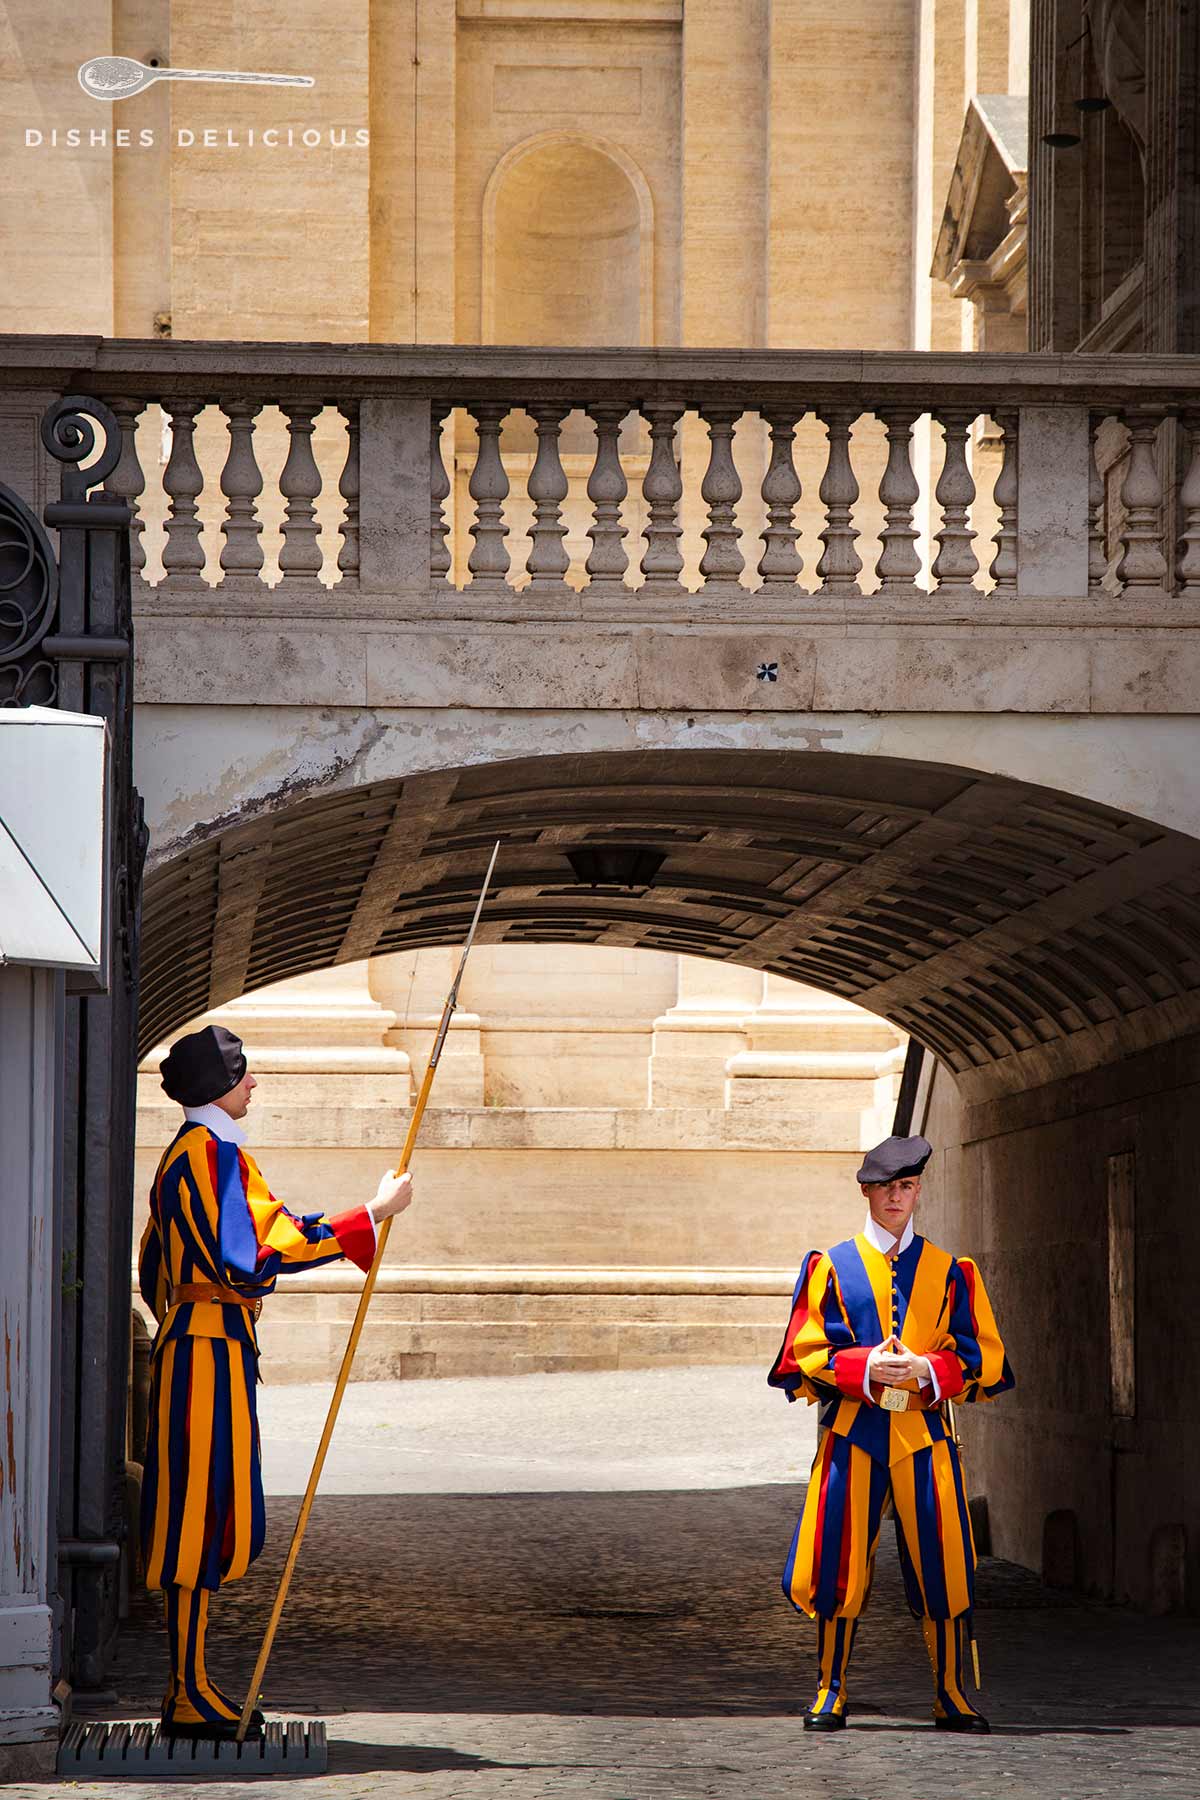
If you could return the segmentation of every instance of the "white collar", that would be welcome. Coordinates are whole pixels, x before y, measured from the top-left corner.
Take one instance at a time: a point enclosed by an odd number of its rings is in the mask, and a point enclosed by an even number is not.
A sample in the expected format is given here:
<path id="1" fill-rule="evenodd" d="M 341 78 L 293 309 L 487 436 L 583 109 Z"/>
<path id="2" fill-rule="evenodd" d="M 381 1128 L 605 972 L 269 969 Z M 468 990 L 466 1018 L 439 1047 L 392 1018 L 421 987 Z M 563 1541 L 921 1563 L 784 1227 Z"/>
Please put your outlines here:
<path id="1" fill-rule="evenodd" d="M 915 1234 L 911 1215 L 908 1220 L 898 1242 L 894 1236 L 879 1226 L 868 1209 L 863 1235 L 885 1256 L 902 1253 L 909 1246 Z"/>
<path id="2" fill-rule="evenodd" d="M 223 1141 L 241 1146 L 245 1141 L 246 1133 L 242 1126 L 221 1108 L 212 1103 L 196 1107 L 183 1107 L 186 1121 L 204 1125 Z"/>

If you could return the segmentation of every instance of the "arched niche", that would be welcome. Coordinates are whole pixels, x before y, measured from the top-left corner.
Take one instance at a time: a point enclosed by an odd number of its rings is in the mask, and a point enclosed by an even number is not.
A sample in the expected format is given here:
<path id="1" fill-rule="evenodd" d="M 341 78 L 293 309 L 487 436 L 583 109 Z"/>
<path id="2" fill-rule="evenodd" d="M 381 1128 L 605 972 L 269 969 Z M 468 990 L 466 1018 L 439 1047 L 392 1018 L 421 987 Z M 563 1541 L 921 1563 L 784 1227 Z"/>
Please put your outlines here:
<path id="1" fill-rule="evenodd" d="M 552 131 L 526 139 L 497 163 L 484 196 L 482 296 L 482 338 L 485 343 L 532 344 L 584 347 L 649 343 L 653 338 L 653 203 L 641 170 L 618 146 L 582 133 Z"/>

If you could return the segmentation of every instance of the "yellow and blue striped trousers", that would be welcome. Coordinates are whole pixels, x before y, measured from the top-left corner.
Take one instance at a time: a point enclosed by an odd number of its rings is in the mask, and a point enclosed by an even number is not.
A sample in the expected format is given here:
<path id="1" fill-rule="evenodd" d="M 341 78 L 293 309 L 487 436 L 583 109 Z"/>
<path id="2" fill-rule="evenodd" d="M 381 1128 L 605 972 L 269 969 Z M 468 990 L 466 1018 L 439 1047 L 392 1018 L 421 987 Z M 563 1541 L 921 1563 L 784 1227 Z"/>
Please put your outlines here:
<path id="1" fill-rule="evenodd" d="M 885 1503 L 891 1499 L 907 1598 L 914 1616 L 946 1620 L 971 1611 L 976 1558 L 959 1457 L 953 1441 L 942 1440 L 888 1466 L 829 1430 L 820 1441 L 802 1511 L 788 1555 L 783 1578 L 784 1591 L 799 1611 L 826 1618 L 858 1618 L 869 1596 Z"/>
<path id="2" fill-rule="evenodd" d="M 913 1615 L 921 1618 L 935 1683 L 935 1714 L 970 1713 L 963 1677 L 965 1628 L 972 1606 L 976 1558 L 958 1451 L 950 1439 L 935 1443 L 888 1466 L 828 1430 L 822 1434 L 802 1512 L 785 1566 L 784 1589 L 794 1606 L 817 1619 L 819 1676 L 811 1712 L 843 1712 L 846 1703 L 847 1677 L 858 1622 L 869 1598 L 885 1504 L 890 1497 L 907 1599 Z"/>

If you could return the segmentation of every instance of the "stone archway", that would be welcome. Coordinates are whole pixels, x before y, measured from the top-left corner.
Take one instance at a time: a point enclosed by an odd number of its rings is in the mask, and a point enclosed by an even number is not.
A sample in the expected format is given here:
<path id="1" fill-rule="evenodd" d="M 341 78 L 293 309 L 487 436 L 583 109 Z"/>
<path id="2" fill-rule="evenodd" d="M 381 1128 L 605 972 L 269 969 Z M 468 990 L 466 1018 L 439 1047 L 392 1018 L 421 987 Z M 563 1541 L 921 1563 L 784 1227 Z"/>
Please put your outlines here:
<path id="1" fill-rule="evenodd" d="M 940 1150 L 928 1173 L 927 1231 L 982 1256 L 1018 1372 L 1018 1392 L 971 1440 L 974 1490 L 989 1499 L 996 1553 L 1038 1567 L 1043 1519 L 1065 1509 L 1079 1518 L 1079 1580 L 1151 1605 L 1166 1525 L 1196 1542 L 1195 1499 L 1184 1483 L 1200 1434 L 1191 1396 L 1163 1398 L 1151 1375 L 1178 1354 L 1171 1313 L 1149 1299 L 1172 1290 L 1181 1257 L 1200 1253 L 1192 1194 L 1200 1129 L 1200 840 L 1147 819 L 1042 785 L 944 764 L 830 751 L 706 749 L 526 756 L 328 790 L 195 838 L 147 879 L 142 1030 L 147 1048 L 205 1009 L 284 976 L 392 950 L 460 942 L 492 842 L 504 845 L 484 941 L 666 947 L 794 977 L 882 1014 L 935 1051 L 945 1079 L 921 1118 Z M 1121 1401 L 1081 1348 L 1117 1344 L 1110 1295 L 1132 1295 L 1123 1327 L 1134 1353 Z M 579 851 L 617 854 L 588 871 Z M 1114 1242 L 1125 1261 L 1113 1287 Z"/>
<path id="2" fill-rule="evenodd" d="M 206 1008 L 283 976 L 386 951 L 455 942 L 462 933 L 492 840 L 504 845 L 483 941 L 621 943 L 711 956 L 803 980 L 880 1013 L 933 1049 L 973 1096 L 1025 1088 L 1200 1024 L 1200 841 L 1053 789 L 946 766 L 829 752 L 700 750 L 534 757 L 393 780 L 312 798 L 214 834 L 147 878 L 141 1036 L 145 1048 Z M 628 880 L 580 884 L 566 851 L 616 845 L 648 848 L 657 866 Z"/>

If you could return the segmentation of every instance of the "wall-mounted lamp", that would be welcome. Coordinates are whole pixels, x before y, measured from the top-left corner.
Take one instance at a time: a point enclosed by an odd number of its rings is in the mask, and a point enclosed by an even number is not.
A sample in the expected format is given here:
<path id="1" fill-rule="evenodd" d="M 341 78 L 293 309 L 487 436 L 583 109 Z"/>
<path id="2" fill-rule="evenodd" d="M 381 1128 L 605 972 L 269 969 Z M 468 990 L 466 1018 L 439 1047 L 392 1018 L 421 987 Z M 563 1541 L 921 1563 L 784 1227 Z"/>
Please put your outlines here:
<path id="1" fill-rule="evenodd" d="M 1074 121 L 1060 117 L 1058 124 L 1061 128 L 1042 134 L 1041 143 L 1055 151 L 1078 147 L 1082 141 L 1082 135 L 1074 126 Z M 1080 115 L 1098 113 L 1108 109 L 1113 103 L 1103 94 L 1089 95 L 1082 94 L 1072 102 L 1073 109 Z M 1090 23 L 1085 23 L 1084 28 L 1077 38 L 1065 47 L 1065 56 L 1069 57 L 1071 51 L 1082 45 L 1090 36 Z M 1074 85 L 1080 89 L 1083 85 L 1083 69 L 1084 51 L 1079 48 L 1079 67 Z"/>
<path id="2" fill-rule="evenodd" d="M 577 881 L 586 885 L 635 889 L 650 885 L 665 859 L 665 853 L 646 847 L 619 845 L 604 845 L 567 850 L 565 854 Z"/>

